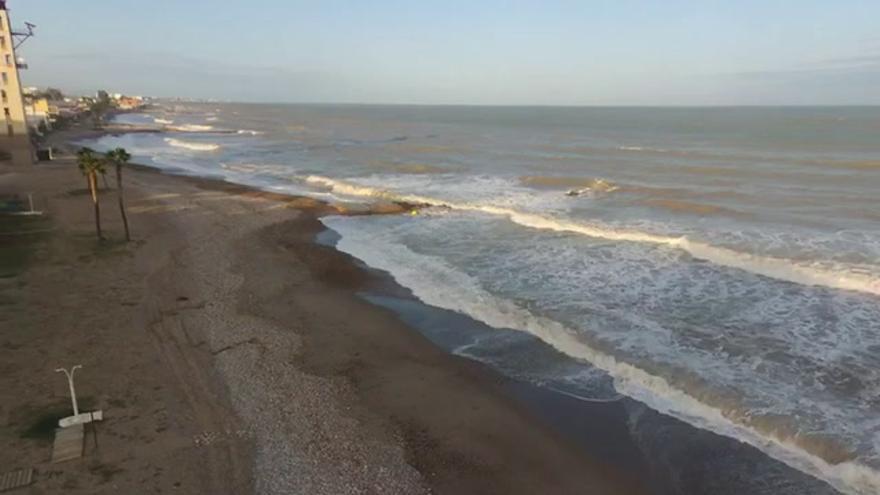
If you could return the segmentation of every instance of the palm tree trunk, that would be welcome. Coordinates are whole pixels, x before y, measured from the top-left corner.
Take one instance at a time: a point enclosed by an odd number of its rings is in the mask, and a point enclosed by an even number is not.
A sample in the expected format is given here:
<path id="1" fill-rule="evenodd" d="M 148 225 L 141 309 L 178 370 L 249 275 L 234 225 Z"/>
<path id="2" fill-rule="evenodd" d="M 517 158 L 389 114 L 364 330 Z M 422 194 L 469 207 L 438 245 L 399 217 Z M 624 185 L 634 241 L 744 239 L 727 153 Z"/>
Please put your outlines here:
<path id="1" fill-rule="evenodd" d="M 91 173 L 89 176 L 89 185 L 94 207 L 95 221 L 96 229 L 96 233 L 98 240 L 103 240 L 103 239 L 100 221 L 100 210 L 98 198 L 97 193 L 97 178 L 95 173 Z"/>
<path id="2" fill-rule="evenodd" d="M 126 214 L 125 212 L 123 194 L 123 188 L 121 174 L 122 173 L 120 164 L 116 164 L 117 193 L 120 211 L 124 226 L 126 241 L 131 241 L 130 236 L 129 227 Z"/>

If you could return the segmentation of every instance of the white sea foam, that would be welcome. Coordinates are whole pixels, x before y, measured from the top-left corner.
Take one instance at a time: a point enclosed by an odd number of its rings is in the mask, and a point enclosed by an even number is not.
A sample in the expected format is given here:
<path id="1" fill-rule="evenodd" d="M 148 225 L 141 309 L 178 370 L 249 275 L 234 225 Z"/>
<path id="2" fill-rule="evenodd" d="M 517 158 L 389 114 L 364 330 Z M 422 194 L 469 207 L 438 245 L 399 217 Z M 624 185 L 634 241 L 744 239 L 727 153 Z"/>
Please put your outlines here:
<path id="1" fill-rule="evenodd" d="M 153 119 L 154 123 L 166 125 L 173 124 L 174 121 L 172 120 L 161 118 L 155 118 Z"/>
<path id="2" fill-rule="evenodd" d="M 574 233 L 607 240 L 646 243 L 666 246 L 683 250 L 695 258 L 768 277 L 809 286 L 813 285 L 880 295 L 880 280 L 856 267 L 842 266 L 820 266 L 816 264 L 799 263 L 785 258 L 757 255 L 717 246 L 683 237 L 673 237 L 631 230 L 622 230 L 596 224 L 590 224 L 515 210 L 511 208 L 478 203 L 450 202 L 423 196 L 403 194 L 315 175 L 304 178 L 307 183 L 328 189 L 338 194 L 395 200 L 441 206 L 464 211 L 475 211 L 505 217 L 518 224 L 529 228 Z"/>
<path id="3" fill-rule="evenodd" d="M 508 328 L 529 333 L 571 357 L 588 362 L 606 372 L 614 379 L 615 387 L 619 392 L 645 403 L 655 409 L 699 427 L 743 441 L 796 468 L 825 480 L 842 492 L 854 495 L 880 494 L 880 473 L 854 460 L 832 464 L 800 447 L 785 437 L 771 432 L 762 432 L 746 424 L 738 423 L 722 410 L 702 402 L 685 391 L 678 388 L 665 379 L 596 349 L 576 336 L 576 332 L 553 320 L 535 315 L 511 301 L 489 293 L 472 277 L 455 269 L 439 258 L 418 254 L 401 244 L 388 241 L 381 232 L 361 223 L 362 219 L 350 217 L 324 217 L 321 222 L 341 235 L 337 248 L 358 258 L 373 267 L 387 271 L 402 285 L 410 289 L 416 297 L 429 304 L 462 313 L 496 328 Z"/>
<path id="4" fill-rule="evenodd" d="M 214 129 L 214 127 L 210 125 L 190 124 L 186 124 L 178 126 L 169 126 L 168 129 L 181 132 L 206 132 L 210 131 Z"/>
<path id="5" fill-rule="evenodd" d="M 619 146 L 616 150 L 623 151 L 650 152 L 659 153 L 666 153 L 670 151 L 663 148 L 654 148 L 638 146 Z"/>
<path id="6" fill-rule="evenodd" d="M 260 131 L 244 129 L 237 130 L 237 134 L 246 135 L 250 135 L 254 136 L 257 135 L 262 134 Z"/>
<path id="7" fill-rule="evenodd" d="M 194 151 L 215 151 L 220 149 L 220 145 L 215 143 L 210 143 L 192 142 L 180 140 L 172 138 L 165 138 L 164 141 L 173 147 L 182 148 Z"/>

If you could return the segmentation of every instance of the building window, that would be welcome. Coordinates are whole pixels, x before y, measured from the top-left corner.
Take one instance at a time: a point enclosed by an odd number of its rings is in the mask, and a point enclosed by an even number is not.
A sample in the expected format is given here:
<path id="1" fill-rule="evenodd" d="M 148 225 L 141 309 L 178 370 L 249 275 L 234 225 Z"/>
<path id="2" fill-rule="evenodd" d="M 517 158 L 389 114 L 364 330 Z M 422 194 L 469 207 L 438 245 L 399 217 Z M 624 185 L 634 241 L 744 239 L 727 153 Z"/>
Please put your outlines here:
<path id="1" fill-rule="evenodd" d="M 0 99 L 2 99 L 2 103 L 7 103 L 8 97 L 7 99 L 7 94 L 5 90 L 0 90 Z"/>
<path id="2" fill-rule="evenodd" d="M 11 67 L 12 65 L 12 55 L 10 54 L 6 54 L 5 57 L 5 61 L 7 66 Z"/>
<path id="3" fill-rule="evenodd" d="M 4 113 L 7 118 L 11 117 L 10 116 L 10 111 L 9 107 L 4 107 Z"/>
<path id="4" fill-rule="evenodd" d="M 2 72 L 2 76 L 0 76 L 0 80 L 1 78 L 4 85 L 8 84 L 8 75 L 6 72 Z"/>
<path id="5" fill-rule="evenodd" d="M 0 36 L 0 49 L 5 49 L 6 47 L 6 40 L 5 36 Z"/>

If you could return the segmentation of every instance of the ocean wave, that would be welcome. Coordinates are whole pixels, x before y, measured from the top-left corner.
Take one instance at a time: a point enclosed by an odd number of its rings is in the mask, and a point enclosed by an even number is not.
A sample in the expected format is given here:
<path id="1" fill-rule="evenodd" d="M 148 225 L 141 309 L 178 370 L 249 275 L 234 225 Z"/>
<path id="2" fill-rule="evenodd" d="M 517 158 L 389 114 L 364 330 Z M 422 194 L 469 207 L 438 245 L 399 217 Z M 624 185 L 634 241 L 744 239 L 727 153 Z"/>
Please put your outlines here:
<path id="1" fill-rule="evenodd" d="M 412 153 L 421 154 L 440 154 L 463 153 L 470 149 L 467 147 L 459 146 L 424 144 L 409 142 L 397 142 L 392 143 L 396 149 Z"/>
<path id="2" fill-rule="evenodd" d="M 654 155 L 691 158 L 696 159 L 700 158 L 720 162 L 739 163 L 745 161 L 751 162 L 756 161 L 776 160 L 780 158 L 769 155 L 751 154 L 735 152 L 726 153 L 719 151 L 713 151 L 698 149 L 681 149 L 631 145 L 611 146 L 613 147 L 593 146 L 542 146 L 542 150 L 555 154 L 554 158 L 563 160 L 582 159 L 580 155 L 613 154 Z"/>
<path id="3" fill-rule="evenodd" d="M 380 170 L 391 171 L 402 174 L 440 174 L 449 172 L 450 170 L 446 168 L 434 165 L 423 163 L 408 162 L 372 161 L 369 166 Z"/>
<path id="4" fill-rule="evenodd" d="M 812 161 L 810 164 L 850 170 L 880 170 L 880 160 L 858 160 L 854 161 Z"/>
<path id="5" fill-rule="evenodd" d="M 166 125 L 173 124 L 174 121 L 172 120 L 161 118 L 155 118 L 153 119 L 154 123 Z"/>
<path id="6" fill-rule="evenodd" d="M 323 223 L 341 235 L 337 247 L 373 267 L 389 272 L 397 282 L 411 290 L 415 296 L 427 304 L 462 313 L 495 328 L 506 328 L 530 333 L 570 357 L 587 362 L 609 374 L 618 392 L 647 404 L 654 409 L 699 427 L 745 442 L 798 469 L 823 479 L 839 490 L 854 495 L 876 494 L 880 488 L 880 473 L 868 466 L 857 461 L 834 441 L 825 441 L 814 436 L 800 436 L 794 428 L 779 427 L 779 422 L 759 417 L 753 418 L 746 412 L 705 390 L 690 392 L 664 378 L 600 350 L 579 338 L 573 330 L 554 320 L 536 315 L 512 301 L 497 296 L 487 291 L 471 276 L 455 269 L 439 258 L 416 253 L 402 244 L 390 242 L 370 226 L 358 227 L 359 218 L 330 216 L 322 219 Z"/>
<path id="7" fill-rule="evenodd" d="M 582 189 L 588 189 L 607 192 L 617 190 L 618 186 L 612 182 L 601 178 L 574 177 L 560 176 L 522 176 L 519 180 L 523 185 L 535 187 L 561 188 Z"/>
<path id="8" fill-rule="evenodd" d="M 785 258 L 752 254 L 681 237 L 675 237 L 631 230 L 623 230 L 597 224 L 590 224 L 515 210 L 511 208 L 479 203 L 457 203 L 424 196 L 403 194 L 382 189 L 364 186 L 320 176 L 311 175 L 304 178 L 306 183 L 328 189 L 332 192 L 345 195 L 377 198 L 443 207 L 464 211 L 472 211 L 505 217 L 516 224 L 535 229 L 572 233 L 608 240 L 654 244 L 683 250 L 695 258 L 730 268 L 738 269 L 759 275 L 808 286 L 822 286 L 834 289 L 857 291 L 880 296 L 880 280 L 863 271 L 855 271 L 857 267 L 838 265 L 828 266 L 818 263 L 800 263 Z"/>
<path id="9" fill-rule="evenodd" d="M 669 150 L 658 148 L 648 148 L 640 146 L 620 146 L 615 149 L 622 151 L 645 151 L 662 152 L 666 152 Z"/>
<path id="10" fill-rule="evenodd" d="M 731 209 L 709 204 L 681 200 L 669 198 L 653 198 L 640 201 L 640 203 L 657 208 L 662 208 L 670 211 L 700 215 L 716 215 L 743 216 L 744 213 Z"/>
<path id="11" fill-rule="evenodd" d="M 165 138 L 164 141 L 173 147 L 182 148 L 194 151 L 215 151 L 219 149 L 221 145 L 214 143 L 205 143 L 184 141 L 172 138 Z"/>
<path id="12" fill-rule="evenodd" d="M 219 118 L 215 116 L 211 116 L 204 119 L 208 122 L 214 122 L 218 120 L 219 120 Z"/>
<path id="13" fill-rule="evenodd" d="M 210 131 L 214 129 L 214 127 L 210 125 L 190 124 L 185 124 L 178 126 L 169 126 L 168 129 L 170 130 L 182 132 L 206 132 Z"/>
<path id="14" fill-rule="evenodd" d="M 249 135 L 254 136 L 262 134 L 262 132 L 254 130 L 242 129 L 240 129 L 236 131 L 237 134 L 244 135 Z"/>
<path id="15" fill-rule="evenodd" d="M 771 153 L 716 152 L 696 149 L 673 149 L 638 146 L 619 146 L 614 149 L 620 151 L 683 157 L 695 159 L 700 158 L 717 162 L 732 163 L 753 162 L 768 162 L 798 166 L 808 166 L 829 169 L 839 169 L 860 171 L 880 169 L 880 160 L 873 159 L 853 160 L 812 159 L 801 157 L 784 156 Z M 754 174 L 754 170 L 744 170 L 734 167 L 701 166 L 681 167 L 695 173 L 735 175 L 744 174 Z M 584 148 L 592 152 L 601 151 L 601 148 Z"/>

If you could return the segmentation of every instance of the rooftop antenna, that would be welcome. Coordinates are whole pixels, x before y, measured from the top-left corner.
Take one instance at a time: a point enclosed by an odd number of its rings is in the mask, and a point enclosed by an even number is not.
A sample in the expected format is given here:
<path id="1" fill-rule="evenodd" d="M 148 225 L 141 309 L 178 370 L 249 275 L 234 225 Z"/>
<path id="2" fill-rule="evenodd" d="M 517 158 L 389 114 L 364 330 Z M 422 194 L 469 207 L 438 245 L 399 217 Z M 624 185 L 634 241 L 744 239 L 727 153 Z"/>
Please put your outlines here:
<path id="1" fill-rule="evenodd" d="M 25 22 L 26 32 L 14 31 L 10 33 L 14 40 L 14 49 L 18 50 L 17 49 L 28 39 L 34 36 L 34 29 L 36 25 L 29 22 Z"/>

